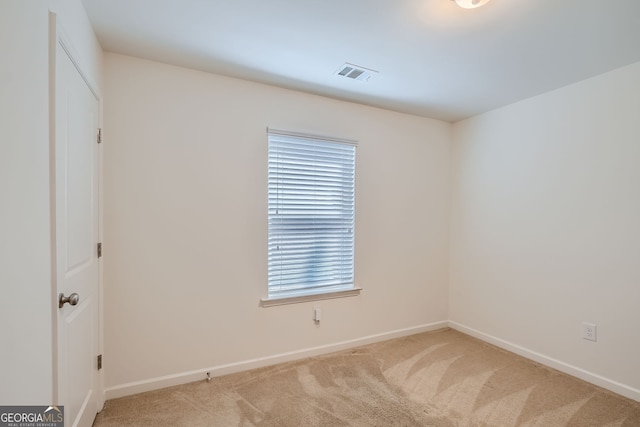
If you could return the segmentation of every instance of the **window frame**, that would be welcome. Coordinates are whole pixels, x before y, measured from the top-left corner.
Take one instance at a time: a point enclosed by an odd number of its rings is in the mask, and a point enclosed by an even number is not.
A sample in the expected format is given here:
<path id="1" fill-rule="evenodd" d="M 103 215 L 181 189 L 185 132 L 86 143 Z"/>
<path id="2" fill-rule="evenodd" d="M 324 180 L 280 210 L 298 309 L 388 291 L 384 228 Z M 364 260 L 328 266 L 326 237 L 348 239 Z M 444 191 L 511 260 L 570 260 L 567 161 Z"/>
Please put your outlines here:
<path id="1" fill-rule="evenodd" d="M 356 167 L 357 141 L 311 134 L 267 128 L 268 158 L 271 162 L 271 139 L 286 138 L 297 140 L 300 144 L 317 142 L 320 146 L 328 143 L 346 145 L 353 147 L 353 177 L 351 183 L 353 187 L 353 199 L 351 203 L 352 215 L 352 251 L 349 259 L 352 266 L 350 284 L 342 283 L 335 286 L 329 285 L 321 287 L 309 287 L 309 289 L 299 288 L 293 291 L 271 292 L 270 280 L 267 280 L 267 296 L 261 299 L 261 306 L 267 307 L 311 301 L 357 296 L 362 289 L 355 285 L 355 246 L 356 236 L 355 229 L 356 207 Z M 273 236 L 271 229 L 271 220 L 269 220 L 267 233 L 270 240 Z M 268 181 L 268 188 L 267 195 L 272 188 L 271 177 Z M 267 203 L 269 213 L 273 208 L 269 199 Z M 271 260 L 267 259 L 268 272 L 271 267 Z M 268 248 L 269 259 L 271 256 L 271 248 Z M 342 166 L 342 163 L 336 162 L 336 166 Z M 268 218 L 272 217 L 270 212 Z"/>

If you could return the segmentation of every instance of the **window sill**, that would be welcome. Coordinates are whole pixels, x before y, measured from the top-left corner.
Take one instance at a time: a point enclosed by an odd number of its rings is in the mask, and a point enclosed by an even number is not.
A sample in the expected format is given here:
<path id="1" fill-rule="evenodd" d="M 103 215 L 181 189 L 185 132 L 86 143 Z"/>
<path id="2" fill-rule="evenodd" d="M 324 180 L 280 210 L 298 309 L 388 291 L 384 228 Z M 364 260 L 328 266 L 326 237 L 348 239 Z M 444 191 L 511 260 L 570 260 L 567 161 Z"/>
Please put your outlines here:
<path id="1" fill-rule="evenodd" d="M 275 306 L 293 304 L 321 300 L 332 299 L 356 296 L 360 294 L 362 288 L 355 287 L 349 289 L 331 292 L 314 294 L 308 294 L 304 295 L 274 298 L 262 298 L 259 305 L 266 308 Z"/>

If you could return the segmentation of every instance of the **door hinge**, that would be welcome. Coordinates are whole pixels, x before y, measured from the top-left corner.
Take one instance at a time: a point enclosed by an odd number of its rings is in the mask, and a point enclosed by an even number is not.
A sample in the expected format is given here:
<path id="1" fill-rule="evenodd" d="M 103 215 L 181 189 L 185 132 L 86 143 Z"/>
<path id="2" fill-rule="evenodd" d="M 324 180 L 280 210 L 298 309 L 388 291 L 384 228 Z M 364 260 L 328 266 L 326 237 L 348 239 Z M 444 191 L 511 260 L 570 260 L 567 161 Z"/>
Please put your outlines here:
<path id="1" fill-rule="evenodd" d="M 97 142 L 98 144 L 102 143 L 102 129 L 100 128 L 98 128 L 97 137 Z"/>
<path id="2" fill-rule="evenodd" d="M 100 258 L 102 257 L 102 243 L 100 242 L 101 243 L 97 243 L 97 257 Z"/>
<path id="3" fill-rule="evenodd" d="M 101 370 L 103 365 L 102 364 L 102 356 L 101 354 L 97 356 L 97 369 L 100 370 Z"/>

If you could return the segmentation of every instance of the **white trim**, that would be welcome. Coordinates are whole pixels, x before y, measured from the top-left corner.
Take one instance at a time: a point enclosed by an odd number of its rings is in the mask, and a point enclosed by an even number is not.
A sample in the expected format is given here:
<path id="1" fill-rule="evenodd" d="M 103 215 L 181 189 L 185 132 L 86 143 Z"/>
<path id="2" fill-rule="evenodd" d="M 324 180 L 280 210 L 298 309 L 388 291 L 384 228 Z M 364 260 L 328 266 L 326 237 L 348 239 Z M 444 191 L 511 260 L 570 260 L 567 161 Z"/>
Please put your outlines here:
<path id="1" fill-rule="evenodd" d="M 289 296 L 269 298 L 262 298 L 260 302 L 260 307 L 269 307 L 292 304 L 314 301 L 321 300 L 358 296 L 363 288 L 356 287 L 330 292 L 307 294 L 296 296 Z"/>
<path id="2" fill-rule="evenodd" d="M 448 326 L 458 331 L 474 337 L 544 365 L 578 378 L 590 383 L 626 397 L 640 402 L 640 390 L 635 388 L 604 377 L 542 354 L 488 334 L 482 332 L 453 321 L 449 321 Z"/>
<path id="3" fill-rule="evenodd" d="M 636 401 L 640 401 L 640 390 L 601 376 L 552 358 L 453 321 L 441 321 L 414 327 L 397 330 L 346 341 L 258 358 L 216 366 L 206 369 L 202 369 L 109 387 L 105 389 L 105 399 L 112 399 L 206 379 L 206 372 L 210 372 L 212 377 L 220 376 L 320 355 L 405 336 L 431 331 L 448 327 L 529 359 L 611 391 Z"/>
<path id="4" fill-rule="evenodd" d="M 112 399 L 187 383 L 205 379 L 207 371 L 214 377 L 301 359 L 321 355 L 378 342 L 444 328 L 448 326 L 447 320 L 428 324 L 363 337 L 346 341 L 263 357 L 196 370 L 119 385 L 106 388 L 105 393 L 107 399 Z"/>
<path id="5" fill-rule="evenodd" d="M 311 134 L 304 133 L 284 130 L 280 130 L 267 127 L 267 135 L 271 134 L 276 135 L 293 137 L 316 140 L 320 140 L 325 141 L 338 143 L 355 146 L 357 147 L 358 141 L 347 139 L 327 136 Z"/>

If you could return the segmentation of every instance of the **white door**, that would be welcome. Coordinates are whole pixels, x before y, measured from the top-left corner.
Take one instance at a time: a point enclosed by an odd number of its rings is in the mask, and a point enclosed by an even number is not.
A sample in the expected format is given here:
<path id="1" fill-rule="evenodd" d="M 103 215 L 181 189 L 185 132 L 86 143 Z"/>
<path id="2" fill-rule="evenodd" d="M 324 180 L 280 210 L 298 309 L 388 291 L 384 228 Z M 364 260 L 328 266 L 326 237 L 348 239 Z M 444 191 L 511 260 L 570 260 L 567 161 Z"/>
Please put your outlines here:
<path id="1" fill-rule="evenodd" d="M 55 142 L 54 147 L 55 165 L 55 258 L 57 287 L 58 295 L 67 297 L 71 300 L 57 308 L 57 363 L 58 405 L 64 405 L 65 426 L 91 426 L 102 400 L 99 394 L 99 384 L 97 360 L 99 345 L 99 266 L 97 252 L 99 232 L 99 153 L 96 139 L 99 113 L 99 102 L 59 41 L 55 55 Z"/>

